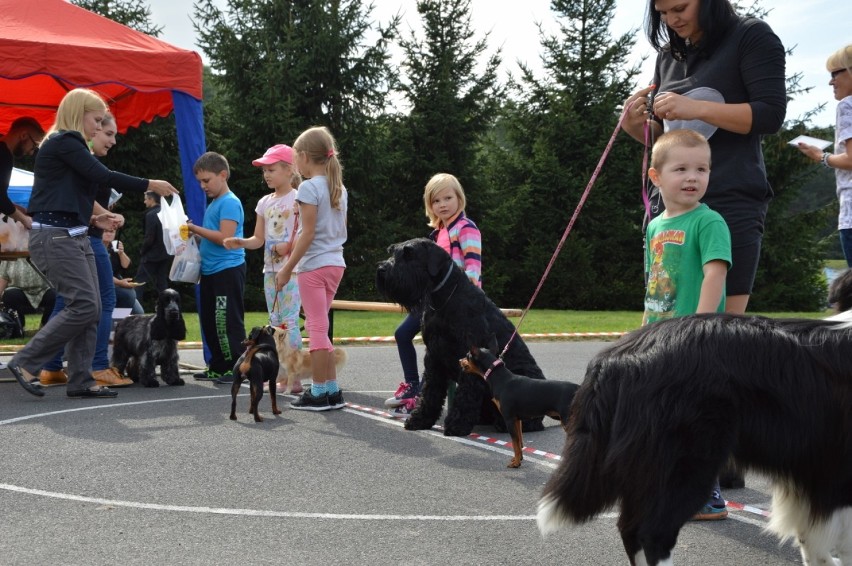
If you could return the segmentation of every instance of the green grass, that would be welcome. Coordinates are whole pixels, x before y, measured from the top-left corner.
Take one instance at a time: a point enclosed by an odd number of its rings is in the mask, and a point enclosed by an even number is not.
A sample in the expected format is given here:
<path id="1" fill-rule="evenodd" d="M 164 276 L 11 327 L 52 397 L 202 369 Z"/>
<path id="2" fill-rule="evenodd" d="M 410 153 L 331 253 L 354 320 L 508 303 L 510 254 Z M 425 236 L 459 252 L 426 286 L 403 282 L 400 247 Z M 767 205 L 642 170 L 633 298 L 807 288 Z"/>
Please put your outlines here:
<path id="1" fill-rule="evenodd" d="M 642 313 L 631 311 L 581 311 L 534 309 L 525 318 L 521 327 L 521 332 L 526 334 L 549 333 L 618 332 L 631 331 L 641 324 Z M 395 329 L 403 319 L 403 314 L 353 311 L 335 311 L 334 316 L 334 338 L 343 338 L 381 336 L 393 336 Z M 754 313 L 775 317 L 793 317 L 816 318 L 826 316 L 827 312 L 816 312 Z M 200 340 L 200 333 L 197 316 L 192 314 L 187 317 L 188 340 Z M 246 313 L 245 322 L 247 328 L 267 324 L 266 313 Z M 513 323 L 519 324 L 520 318 L 512 318 Z"/>
<path id="2" fill-rule="evenodd" d="M 525 317 L 520 331 L 525 334 L 608 332 L 623 332 L 632 330 L 640 326 L 642 313 L 634 311 L 583 311 L 534 309 Z M 383 336 L 393 336 L 394 331 L 403 318 L 403 314 L 353 311 L 335 311 L 334 316 L 334 335 L 336 339 L 345 338 Z M 200 330 L 198 316 L 194 313 L 188 313 L 185 318 L 187 326 L 187 341 L 200 341 Z M 751 313 L 774 317 L 790 317 L 819 318 L 827 315 L 829 311 L 816 312 Z M 245 314 L 245 324 L 247 329 L 266 324 L 268 319 L 266 312 L 251 312 Z M 28 338 L 7 340 L 0 340 L 0 345 L 23 345 L 34 332 L 27 331 Z M 512 318 L 513 323 L 519 324 L 520 318 Z"/>

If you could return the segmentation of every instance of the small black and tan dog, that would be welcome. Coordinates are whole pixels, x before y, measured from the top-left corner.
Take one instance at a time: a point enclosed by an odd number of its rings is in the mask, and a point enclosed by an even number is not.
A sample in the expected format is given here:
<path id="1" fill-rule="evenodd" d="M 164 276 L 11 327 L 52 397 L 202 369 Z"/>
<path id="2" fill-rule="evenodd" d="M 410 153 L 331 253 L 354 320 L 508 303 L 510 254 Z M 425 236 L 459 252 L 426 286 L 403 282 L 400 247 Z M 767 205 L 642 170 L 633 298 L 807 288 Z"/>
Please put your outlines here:
<path id="1" fill-rule="evenodd" d="M 523 459 L 523 445 L 522 422 L 526 419 L 547 416 L 559 420 L 564 428 L 567 424 L 571 403 L 579 386 L 570 382 L 550 380 L 540 380 L 514 374 L 504 365 L 503 361 L 492 352 L 498 349 L 496 340 L 492 340 L 488 349 L 472 346 L 466 357 L 458 361 L 465 372 L 482 377 L 491 389 L 494 404 L 502 416 L 512 440 L 514 455 L 507 468 L 519 468 Z"/>
<path id="2" fill-rule="evenodd" d="M 279 370 L 279 362 L 274 338 L 275 330 L 273 326 L 253 327 L 248 337 L 242 344 L 247 348 L 237 361 L 233 369 L 234 379 L 231 390 L 232 400 L 230 419 L 237 420 L 236 413 L 236 399 L 243 381 L 247 379 L 250 385 L 250 406 L 249 411 L 254 417 L 255 422 L 262 422 L 263 418 L 259 414 L 258 406 L 263 394 L 263 384 L 268 381 L 268 385 L 273 415 L 282 414 L 277 405 L 276 388 L 276 382 Z"/>

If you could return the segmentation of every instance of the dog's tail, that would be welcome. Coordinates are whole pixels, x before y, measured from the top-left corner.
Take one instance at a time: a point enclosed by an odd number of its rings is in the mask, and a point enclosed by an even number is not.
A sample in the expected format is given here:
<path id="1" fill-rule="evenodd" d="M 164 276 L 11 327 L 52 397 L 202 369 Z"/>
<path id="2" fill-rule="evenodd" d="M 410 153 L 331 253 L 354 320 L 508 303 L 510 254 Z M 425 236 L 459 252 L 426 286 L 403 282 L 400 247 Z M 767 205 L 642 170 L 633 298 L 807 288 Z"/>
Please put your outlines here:
<path id="1" fill-rule="evenodd" d="M 617 406 L 618 396 L 617 380 L 606 374 L 607 360 L 599 357 L 590 363 L 584 382 L 574 398 L 567 430 L 567 437 L 560 464 L 546 485 L 538 505 L 537 524 L 543 536 L 563 527 L 586 522 L 615 503 L 619 493 L 609 481 L 605 470 L 612 424 Z"/>

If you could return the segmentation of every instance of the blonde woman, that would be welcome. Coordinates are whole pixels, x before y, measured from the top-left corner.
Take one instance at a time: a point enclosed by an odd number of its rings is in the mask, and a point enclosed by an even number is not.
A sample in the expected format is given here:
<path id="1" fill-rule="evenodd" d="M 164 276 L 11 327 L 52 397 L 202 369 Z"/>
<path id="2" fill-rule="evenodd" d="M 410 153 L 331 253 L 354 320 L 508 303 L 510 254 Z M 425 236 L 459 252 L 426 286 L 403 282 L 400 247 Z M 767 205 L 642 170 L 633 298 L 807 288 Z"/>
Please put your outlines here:
<path id="1" fill-rule="evenodd" d="M 835 144 L 833 153 L 825 152 L 818 148 L 804 143 L 799 144 L 800 151 L 813 160 L 833 169 L 835 173 L 838 197 L 840 205 L 838 224 L 843 251 L 848 266 L 852 268 L 852 157 L 850 153 L 852 138 L 852 70 L 852 43 L 833 53 L 827 60 L 826 67 L 830 75 L 829 85 L 833 87 L 835 100 L 839 101 L 836 113 Z"/>
<path id="2" fill-rule="evenodd" d="M 98 187 L 105 185 L 124 191 L 152 190 L 162 195 L 177 194 L 176 189 L 168 181 L 143 179 L 111 171 L 98 161 L 91 151 L 91 141 L 99 130 L 108 107 L 98 93 L 85 89 L 74 89 L 66 94 L 58 108 L 55 122 L 41 145 L 35 161 L 33 188 L 28 210 L 34 220 L 29 237 L 29 248 L 32 261 L 65 301 L 64 309 L 55 316 L 10 360 L 8 367 L 21 385 L 31 394 L 42 397 L 44 393 L 36 377 L 43 366 L 64 346 L 67 353 L 68 369 L 67 396 L 73 398 L 115 398 L 117 393 L 96 383 L 91 371 L 101 307 L 97 271 L 88 232 L 89 225 L 105 228 L 115 227 L 112 213 L 93 214 Z"/>

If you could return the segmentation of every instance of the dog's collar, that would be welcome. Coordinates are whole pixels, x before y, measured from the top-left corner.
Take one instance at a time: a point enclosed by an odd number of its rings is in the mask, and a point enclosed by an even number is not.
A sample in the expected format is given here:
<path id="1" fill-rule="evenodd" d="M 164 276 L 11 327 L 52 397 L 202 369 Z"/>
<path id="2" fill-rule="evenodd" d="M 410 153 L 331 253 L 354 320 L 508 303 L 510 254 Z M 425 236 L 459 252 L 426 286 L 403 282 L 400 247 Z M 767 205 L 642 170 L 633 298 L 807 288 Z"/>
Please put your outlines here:
<path id="1" fill-rule="evenodd" d="M 497 358 L 483 375 L 483 379 L 487 381 L 490 375 L 495 369 L 504 365 L 504 363 L 501 358 Z"/>
<path id="2" fill-rule="evenodd" d="M 434 288 L 432 290 L 433 293 L 441 289 L 447 282 L 453 270 L 454 264 L 451 262 L 448 269 L 446 274 L 440 283 Z"/>

